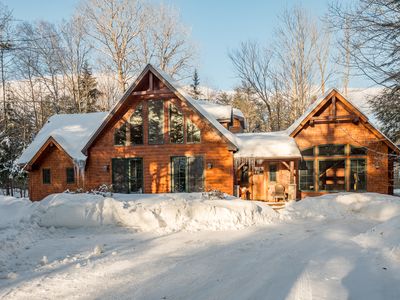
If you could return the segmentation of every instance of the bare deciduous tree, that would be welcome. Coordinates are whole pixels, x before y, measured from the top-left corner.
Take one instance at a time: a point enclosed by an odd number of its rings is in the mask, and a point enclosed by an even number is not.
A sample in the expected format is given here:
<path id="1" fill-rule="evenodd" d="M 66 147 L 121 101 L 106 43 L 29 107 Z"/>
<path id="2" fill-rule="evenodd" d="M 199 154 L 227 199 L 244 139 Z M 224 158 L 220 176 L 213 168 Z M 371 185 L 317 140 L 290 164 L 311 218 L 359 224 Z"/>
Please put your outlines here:
<path id="1" fill-rule="evenodd" d="M 86 21 L 87 34 L 92 38 L 93 46 L 103 54 L 102 58 L 105 65 L 111 70 L 115 71 L 121 92 L 125 90 L 127 82 L 135 71 L 137 71 L 137 62 L 133 57 L 138 48 L 137 39 L 144 28 L 144 21 L 142 11 L 143 8 L 141 2 L 136 0 L 85 0 L 82 4 L 79 10 Z"/>

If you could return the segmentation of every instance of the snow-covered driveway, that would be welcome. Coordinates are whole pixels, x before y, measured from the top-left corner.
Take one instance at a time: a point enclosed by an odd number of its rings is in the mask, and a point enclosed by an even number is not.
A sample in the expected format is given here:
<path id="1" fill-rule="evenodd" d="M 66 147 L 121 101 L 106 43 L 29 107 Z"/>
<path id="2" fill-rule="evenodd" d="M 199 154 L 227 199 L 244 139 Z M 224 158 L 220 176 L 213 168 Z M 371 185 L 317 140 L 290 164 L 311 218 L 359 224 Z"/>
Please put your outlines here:
<path id="1" fill-rule="evenodd" d="M 0 298 L 9 299 L 321 299 L 400 299 L 400 225 L 396 203 L 392 198 L 387 202 L 386 209 L 391 208 L 377 217 L 366 210 L 359 200 L 348 211 L 354 214 L 362 213 L 363 217 L 344 215 L 345 210 L 328 206 L 314 211 L 315 216 L 305 216 L 304 209 L 311 213 L 305 201 L 303 207 L 291 207 L 274 221 L 264 225 L 250 226 L 240 230 L 157 232 L 135 232 L 130 228 L 109 225 L 98 227 L 83 227 L 74 229 L 37 227 L 24 233 L 14 228 L 12 232 L 8 229 L 8 238 L 15 234 L 16 239 L 8 242 L 15 250 L 4 265 L 12 273 L 0 280 Z M 371 197 L 367 207 L 374 206 L 375 197 Z"/>

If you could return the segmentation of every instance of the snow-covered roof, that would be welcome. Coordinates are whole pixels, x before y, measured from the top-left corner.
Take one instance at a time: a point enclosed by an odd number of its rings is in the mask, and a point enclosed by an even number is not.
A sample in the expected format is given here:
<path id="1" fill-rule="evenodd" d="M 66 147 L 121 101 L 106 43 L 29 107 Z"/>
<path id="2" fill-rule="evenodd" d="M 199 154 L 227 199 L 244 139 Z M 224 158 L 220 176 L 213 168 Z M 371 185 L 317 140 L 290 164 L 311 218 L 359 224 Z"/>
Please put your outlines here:
<path id="1" fill-rule="evenodd" d="M 218 120 L 226 120 L 231 118 L 231 116 L 232 112 L 234 116 L 245 119 L 244 118 L 244 116 L 241 110 L 234 108 L 230 105 L 224 105 L 216 103 L 211 102 L 211 100 L 195 100 L 198 104 L 204 108 L 208 113 L 212 115 Z"/>
<path id="2" fill-rule="evenodd" d="M 52 116 L 38 133 L 31 144 L 24 150 L 17 163 L 22 164 L 29 163 L 35 155 L 47 141 L 51 137 L 55 140 L 74 161 L 86 161 L 86 156 L 81 151 L 94 131 L 100 126 L 107 114 L 106 112 L 95 112 L 97 113 L 74 114 L 61 114 Z"/>
<path id="3" fill-rule="evenodd" d="M 238 145 L 239 143 L 239 151 L 234 154 L 234 158 L 246 157 L 273 158 L 301 158 L 301 153 L 294 139 L 288 135 L 286 131 L 278 131 L 280 132 L 257 133 L 244 133 L 236 134 Z"/>

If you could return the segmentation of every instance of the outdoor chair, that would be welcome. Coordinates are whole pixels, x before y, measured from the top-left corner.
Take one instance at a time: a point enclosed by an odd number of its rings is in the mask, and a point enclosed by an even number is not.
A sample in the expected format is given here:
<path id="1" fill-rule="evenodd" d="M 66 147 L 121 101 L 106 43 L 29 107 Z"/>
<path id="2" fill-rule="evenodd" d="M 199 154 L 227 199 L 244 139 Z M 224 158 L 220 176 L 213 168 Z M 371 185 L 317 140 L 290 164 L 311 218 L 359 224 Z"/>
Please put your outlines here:
<path id="1" fill-rule="evenodd" d="M 280 199 L 283 199 L 281 200 L 286 201 L 286 197 L 285 188 L 282 184 L 278 183 L 276 185 L 275 183 L 275 188 L 273 194 L 273 200 L 276 201 Z"/>

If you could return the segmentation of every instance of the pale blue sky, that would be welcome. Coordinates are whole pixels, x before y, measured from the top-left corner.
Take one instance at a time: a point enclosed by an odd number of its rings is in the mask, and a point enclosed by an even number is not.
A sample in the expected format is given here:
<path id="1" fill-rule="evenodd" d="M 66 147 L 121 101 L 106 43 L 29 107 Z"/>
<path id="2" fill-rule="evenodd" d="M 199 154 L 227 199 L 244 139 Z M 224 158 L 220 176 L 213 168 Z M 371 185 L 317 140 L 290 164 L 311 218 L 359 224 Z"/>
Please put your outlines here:
<path id="1" fill-rule="evenodd" d="M 273 30 L 278 21 L 278 17 L 286 7 L 301 4 L 305 9 L 319 17 L 323 16 L 326 12 L 329 0 L 257 0 L 197 0 L 164 0 L 163 3 L 171 4 L 178 9 L 185 24 L 191 28 L 192 37 L 198 49 L 198 64 L 201 83 L 218 89 L 232 89 L 237 80 L 234 76 L 234 71 L 228 57 L 228 51 L 238 47 L 241 41 L 250 40 L 257 40 L 264 44 L 273 39 Z M 79 0 L 6 0 L 2 1 L 12 10 L 16 19 L 25 20 L 43 19 L 55 22 L 68 17 L 72 14 Z M 352 86 L 363 86 L 367 84 L 364 80 L 352 80 Z"/>

